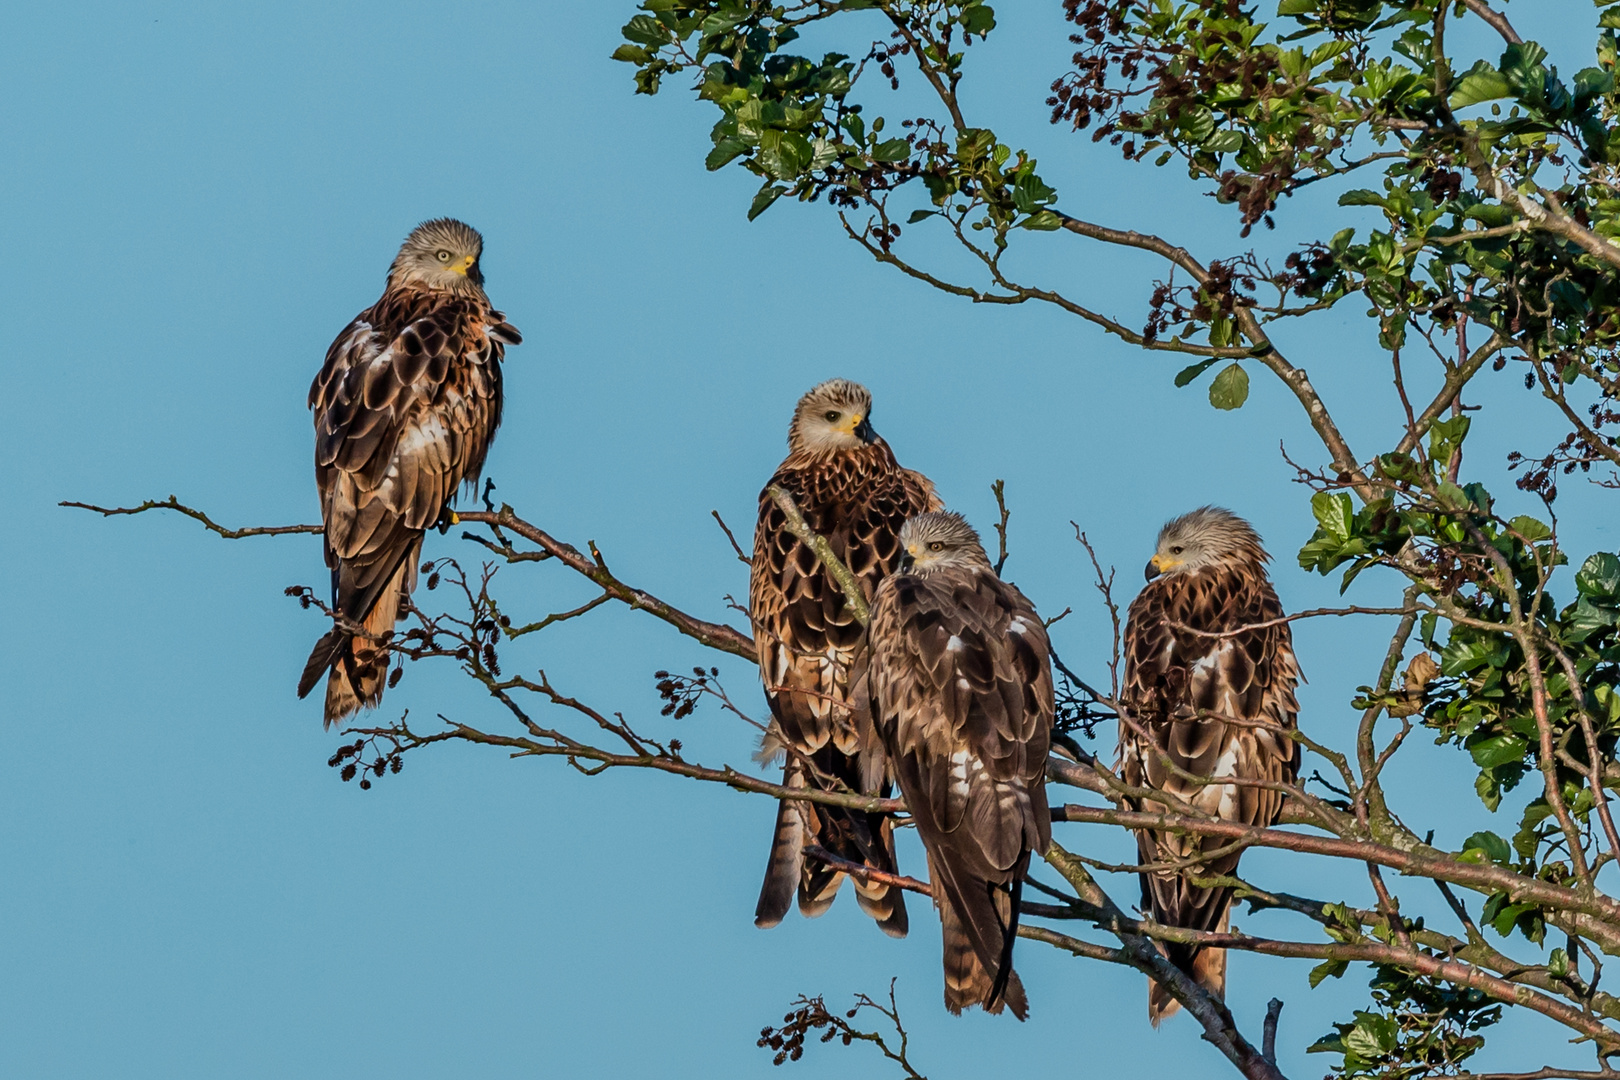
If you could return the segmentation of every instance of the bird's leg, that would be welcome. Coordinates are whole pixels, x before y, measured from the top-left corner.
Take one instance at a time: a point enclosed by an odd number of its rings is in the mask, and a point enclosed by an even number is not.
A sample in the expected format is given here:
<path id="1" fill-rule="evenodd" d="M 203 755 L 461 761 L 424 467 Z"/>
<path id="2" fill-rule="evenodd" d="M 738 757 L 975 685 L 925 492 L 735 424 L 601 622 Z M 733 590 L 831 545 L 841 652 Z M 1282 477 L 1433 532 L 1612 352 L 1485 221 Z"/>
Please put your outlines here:
<path id="1" fill-rule="evenodd" d="M 446 506 L 442 509 L 435 526 L 441 535 L 446 534 L 450 527 L 460 523 L 460 518 L 450 507 Z"/>

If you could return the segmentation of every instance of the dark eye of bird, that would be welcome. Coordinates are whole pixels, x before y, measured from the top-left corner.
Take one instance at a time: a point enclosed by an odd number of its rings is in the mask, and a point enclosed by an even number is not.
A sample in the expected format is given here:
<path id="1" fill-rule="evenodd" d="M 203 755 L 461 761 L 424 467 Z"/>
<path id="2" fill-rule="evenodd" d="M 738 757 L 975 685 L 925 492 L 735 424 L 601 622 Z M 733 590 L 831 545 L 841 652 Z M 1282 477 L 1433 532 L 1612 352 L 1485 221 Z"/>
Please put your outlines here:
<path id="1" fill-rule="evenodd" d="M 834 422 L 838 420 L 840 415 L 837 411 L 830 411 L 825 414 L 825 419 L 829 422 Z"/>
<path id="2" fill-rule="evenodd" d="M 439 261 L 444 262 L 448 262 L 451 258 L 451 253 L 446 250 L 440 250 L 435 254 Z"/>
<path id="3" fill-rule="evenodd" d="M 930 550 L 937 552 L 943 550 L 944 544 L 938 541 L 929 543 Z"/>
<path id="4" fill-rule="evenodd" d="M 1180 546 L 1174 546 L 1169 550 L 1173 554 L 1180 554 L 1183 552 L 1183 548 Z"/>

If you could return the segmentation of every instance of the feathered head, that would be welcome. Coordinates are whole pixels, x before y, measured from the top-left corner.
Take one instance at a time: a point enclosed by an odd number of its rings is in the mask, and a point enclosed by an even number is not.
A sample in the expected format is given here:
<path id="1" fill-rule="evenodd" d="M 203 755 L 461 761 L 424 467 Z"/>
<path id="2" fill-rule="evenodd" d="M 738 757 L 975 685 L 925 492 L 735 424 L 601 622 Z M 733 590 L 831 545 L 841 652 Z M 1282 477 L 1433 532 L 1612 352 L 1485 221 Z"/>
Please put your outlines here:
<path id="1" fill-rule="evenodd" d="M 949 511 L 938 511 L 910 517 L 901 528 L 899 538 L 903 551 L 900 567 L 902 572 L 926 575 L 933 572 L 954 568 L 991 569 L 990 564 L 977 533 L 962 515 Z"/>
<path id="2" fill-rule="evenodd" d="M 484 280 L 479 264 L 482 248 L 482 237 L 474 228 L 456 219 L 442 218 L 425 222 L 416 227 L 402 245 L 389 271 L 389 285 L 412 284 L 431 289 L 465 294 L 480 292 Z"/>
<path id="3" fill-rule="evenodd" d="M 1167 522 L 1159 533 L 1156 552 L 1145 569 L 1148 581 L 1162 574 L 1191 573 L 1212 566 L 1260 565 L 1269 560 L 1258 534 L 1247 522 L 1226 509 L 1207 505 Z"/>
<path id="4" fill-rule="evenodd" d="M 864 386 L 847 380 L 833 379 L 817 385 L 801 398 L 796 407 L 788 438 L 790 452 L 821 455 L 859 448 L 872 443 L 878 438 L 870 423 L 872 395 Z"/>

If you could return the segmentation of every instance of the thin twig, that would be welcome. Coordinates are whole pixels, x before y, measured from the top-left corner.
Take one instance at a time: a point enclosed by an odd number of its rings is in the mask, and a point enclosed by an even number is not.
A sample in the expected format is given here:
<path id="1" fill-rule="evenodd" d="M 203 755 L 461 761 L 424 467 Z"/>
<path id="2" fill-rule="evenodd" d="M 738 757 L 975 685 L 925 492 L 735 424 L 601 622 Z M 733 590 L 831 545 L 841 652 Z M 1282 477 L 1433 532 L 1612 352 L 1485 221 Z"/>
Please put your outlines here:
<path id="1" fill-rule="evenodd" d="M 998 557 L 994 567 L 995 574 L 1000 577 L 1009 555 L 1007 544 L 1007 526 L 1010 515 L 1005 503 L 1004 496 L 1005 482 L 1001 479 L 997 479 L 990 485 L 996 501 L 1000 519 L 995 526 L 998 538 Z"/>
<path id="2" fill-rule="evenodd" d="M 209 530 L 226 539 L 297 534 L 323 534 L 325 529 L 320 525 L 299 525 L 254 527 L 230 529 L 216 523 L 205 513 L 180 503 L 172 493 L 166 500 L 147 500 L 134 507 L 108 508 L 77 501 L 61 501 L 58 506 L 85 509 L 97 513 L 105 517 L 138 514 L 148 511 L 161 509 L 172 510 L 200 522 Z"/>
<path id="3" fill-rule="evenodd" d="M 712 515 L 730 543 L 739 561 L 751 567 L 752 561 L 741 548 L 732 532 L 717 510 L 710 510 Z"/>

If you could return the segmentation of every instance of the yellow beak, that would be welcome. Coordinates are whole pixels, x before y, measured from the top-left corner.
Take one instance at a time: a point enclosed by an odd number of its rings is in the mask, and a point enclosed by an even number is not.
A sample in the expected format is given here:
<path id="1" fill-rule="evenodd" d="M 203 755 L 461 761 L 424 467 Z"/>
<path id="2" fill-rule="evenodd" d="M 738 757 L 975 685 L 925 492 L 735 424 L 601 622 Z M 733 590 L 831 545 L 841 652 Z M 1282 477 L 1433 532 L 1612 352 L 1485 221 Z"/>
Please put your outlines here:
<path id="1" fill-rule="evenodd" d="M 1156 553 L 1149 561 L 1145 569 L 1145 578 L 1150 581 L 1164 572 L 1181 565 L 1181 561 L 1165 558 Z"/>
<path id="2" fill-rule="evenodd" d="M 477 256 L 469 255 L 465 256 L 462 264 L 450 267 L 452 271 L 465 276 L 475 261 Z"/>

